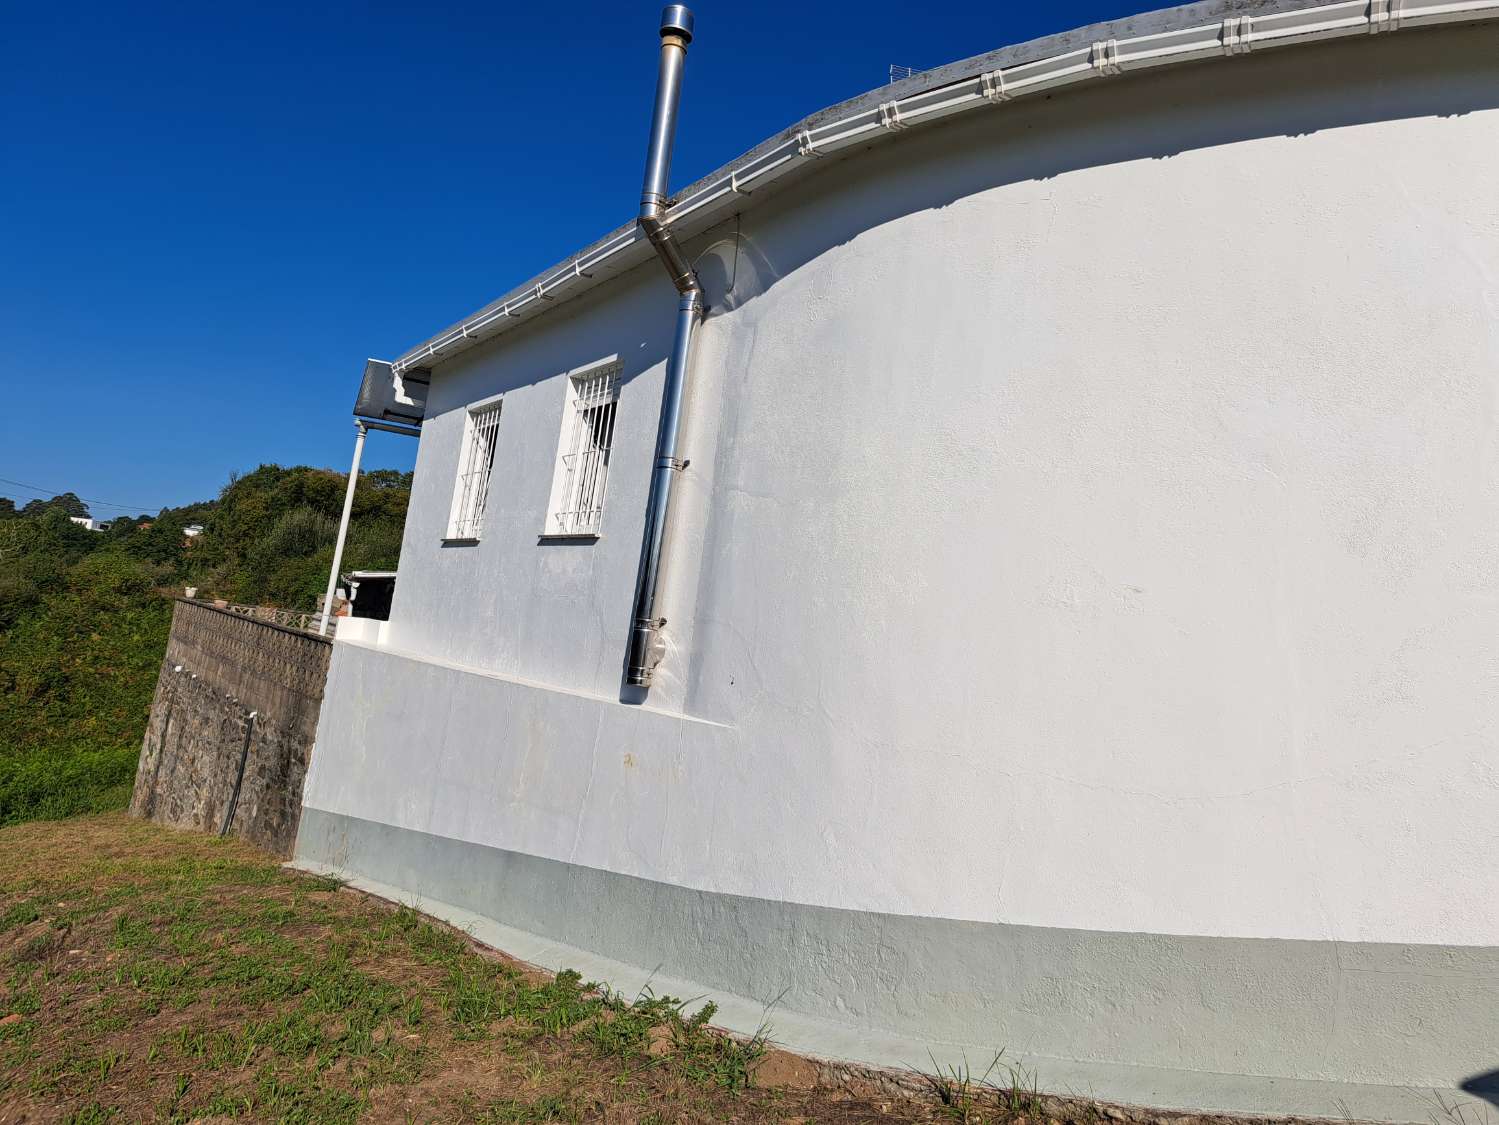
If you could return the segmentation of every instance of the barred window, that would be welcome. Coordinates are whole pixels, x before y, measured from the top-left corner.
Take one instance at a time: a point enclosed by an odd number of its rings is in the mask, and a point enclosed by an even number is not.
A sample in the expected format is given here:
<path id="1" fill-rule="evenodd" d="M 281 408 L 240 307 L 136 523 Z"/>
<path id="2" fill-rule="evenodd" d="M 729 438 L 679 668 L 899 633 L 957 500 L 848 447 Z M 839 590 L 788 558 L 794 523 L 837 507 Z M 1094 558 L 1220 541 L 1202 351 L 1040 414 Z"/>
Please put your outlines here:
<path id="1" fill-rule="evenodd" d="M 502 402 L 496 400 L 469 408 L 460 458 L 449 528 L 449 539 L 478 539 L 481 535 L 495 452 Z"/>
<path id="2" fill-rule="evenodd" d="M 545 534 L 557 536 L 587 536 L 600 534 L 606 485 L 619 390 L 619 363 L 610 360 L 569 375 L 566 404 Z"/>

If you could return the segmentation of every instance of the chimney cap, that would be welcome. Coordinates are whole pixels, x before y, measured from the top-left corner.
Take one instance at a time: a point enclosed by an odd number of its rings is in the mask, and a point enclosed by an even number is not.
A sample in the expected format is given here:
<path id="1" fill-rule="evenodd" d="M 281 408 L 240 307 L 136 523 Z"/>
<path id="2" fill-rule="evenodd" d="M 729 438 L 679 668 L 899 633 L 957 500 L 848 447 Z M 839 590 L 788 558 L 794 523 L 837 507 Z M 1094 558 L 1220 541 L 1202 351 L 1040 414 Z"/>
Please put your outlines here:
<path id="1" fill-rule="evenodd" d="M 691 9 L 682 4 L 670 4 L 663 9 L 660 30 L 661 36 L 678 35 L 688 42 L 692 40 L 694 18 Z"/>

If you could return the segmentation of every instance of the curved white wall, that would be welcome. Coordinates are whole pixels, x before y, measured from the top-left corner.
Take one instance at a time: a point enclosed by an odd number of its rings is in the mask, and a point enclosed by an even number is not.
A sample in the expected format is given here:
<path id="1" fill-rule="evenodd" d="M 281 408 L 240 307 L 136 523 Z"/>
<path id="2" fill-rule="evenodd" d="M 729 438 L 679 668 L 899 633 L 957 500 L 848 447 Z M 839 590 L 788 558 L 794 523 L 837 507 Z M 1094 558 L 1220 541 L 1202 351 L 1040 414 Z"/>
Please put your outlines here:
<path id="1" fill-rule="evenodd" d="M 1470 947 L 1499 946 L 1499 706 L 1499 292 L 1499 86 L 1493 30 L 1465 29 L 1372 40 L 1200 67 L 998 111 L 841 162 L 697 245 L 713 309 L 699 336 L 666 609 L 673 646 L 647 707 L 620 701 L 622 660 L 672 298 L 654 266 L 435 371 L 388 646 L 394 665 L 340 646 L 306 796 L 308 809 L 704 892 L 857 911 L 1066 930 Z M 567 370 L 614 353 L 626 371 L 603 538 L 593 545 L 539 545 Z M 477 547 L 442 547 L 464 404 L 507 393 L 486 535 Z M 1456 1080 L 1435 1062 L 1358 1065 L 1310 1060 L 1311 1076 L 1394 1082 Z M 1182 1065 L 1289 1073 L 1233 1054 Z M 1412 1028 L 1448 1011 L 1413 999 Z M 450 665 L 500 677 L 481 691 Z M 828 1010 L 860 1010 L 858 996 L 833 996 Z"/>
<path id="2" fill-rule="evenodd" d="M 1274 123 L 1274 107 L 1231 100 L 1262 89 L 1233 74 L 1213 99 L 1169 124 L 1227 136 L 1174 153 L 1148 87 L 1094 101 L 922 138 L 862 167 L 834 194 L 821 181 L 741 237 L 775 269 L 832 226 L 858 227 L 897 199 L 912 212 L 855 232 L 708 325 L 699 366 L 724 371 L 722 410 L 697 416 L 719 441 L 705 527 L 694 649 L 673 663 L 693 677 L 687 710 L 733 725 L 761 752 L 781 747 L 772 776 L 735 801 L 742 838 L 786 850 L 743 892 L 876 910 L 1070 927 L 1355 941 L 1499 942 L 1498 749 L 1499 592 L 1495 409 L 1499 380 L 1499 149 L 1494 112 L 1343 124 L 1306 134 L 1235 137 Z M 1112 131 L 1118 161 L 941 196 L 1024 165 L 1076 162 Z M 1338 51 L 1338 70 L 1373 59 Z M 1330 96 L 1298 84 L 1286 100 Z"/>

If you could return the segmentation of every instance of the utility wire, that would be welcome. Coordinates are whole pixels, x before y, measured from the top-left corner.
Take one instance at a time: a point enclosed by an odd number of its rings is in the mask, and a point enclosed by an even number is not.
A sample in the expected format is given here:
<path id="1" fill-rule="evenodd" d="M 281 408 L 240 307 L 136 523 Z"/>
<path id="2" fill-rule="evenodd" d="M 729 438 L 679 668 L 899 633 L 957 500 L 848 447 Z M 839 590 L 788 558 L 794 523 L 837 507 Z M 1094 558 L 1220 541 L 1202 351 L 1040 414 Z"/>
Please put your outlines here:
<path id="1" fill-rule="evenodd" d="M 159 512 L 163 506 L 127 505 L 78 497 L 82 502 L 88 505 L 119 509 L 124 511 L 144 513 L 151 512 Z M 34 492 L 41 496 L 52 498 L 64 494 L 67 490 L 48 489 L 18 481 L 0 477 L 0 483 L 6 484 Z"/>

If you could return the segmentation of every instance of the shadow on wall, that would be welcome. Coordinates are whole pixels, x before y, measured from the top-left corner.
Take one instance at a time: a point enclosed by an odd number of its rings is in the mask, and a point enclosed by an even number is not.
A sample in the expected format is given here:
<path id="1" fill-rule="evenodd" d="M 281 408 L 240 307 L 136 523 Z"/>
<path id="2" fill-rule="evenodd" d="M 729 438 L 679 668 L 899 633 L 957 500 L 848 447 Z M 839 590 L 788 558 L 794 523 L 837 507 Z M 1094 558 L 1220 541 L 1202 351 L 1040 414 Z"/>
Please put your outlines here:
<path id="1" fill-rule="evenodd" d="M 1416 32 L 1208 62 L 1014 103 L 921 131 L 852 159 L 826 158 L 807 180 L 755 213 L 756 236 L 739 236 L 737 217 L 692 241 L 711 315 L 743 306 L 804 264 L 874 227 L 923 210 L 941 208 L 985 190 L 1130 161 L 1169 158 L 1190 151 L 1264 138 L 1306 136 L 1320 131 L 1395 119 L 1454 116 L 1499 107 L 1499 87 L 1492 65 L 1499 29 L 1483 26 Z M 1217 230 L 1204 232 L 1204 238 L 1221 239 Z"/>
<path id="2" fill-rule="evenodd" d="M 1499 1108 L 1499 1068 L 1474 1076 L 1462 1082 L 1460 1088 L 1464 1091 Z"/>
<path id="3" fill-rule="evenodd" d="M 1052 178 L 1076 171 L 1272 137 L 1291 137 L 1391 119 L 1458 115 L 1499 107 L 1499 87 L 1492 65 L 1499 29 L 1483 25 L 1405 33 L 1207 62 L 1021 101 L 912 133 L 894 144 L 819 161 L 809 177 L 754 213 L 754 236 L 741 234 L 737 216 L 690 240 L 689 249 L 703 281 L 709 317 L 745 305 L 801 266 L 874 227 L 1005 185 Z M 622 384 L 664 361 L 672 338 L 670 285 L 653 259 L 610 286 L 567 302 L 572 317 L 621 342 Z M 543 358 L 553 343 L 553 322 L 543 318 L 515 329 L 500 353 L 485 348 L 455 361 L 428 407 L 433 416 L 462 406 L 478 394 L 502 393 L 555 376 L 554 365 Z"/>
<path id="4" fill-rule="evenodd" d="M 1499 29 L 1483 27 L 1417 31 L 1205 62 L 973 112 L 948 124 L 919 128 L 870 151 L 808 162 L 807 178 L 741 219 L 732 217 L 687 244 L 704 284 L 709 320 L 752 301 L 817 258 L 891 221 L 943 208 L 998 187 L 1047 180 L 1094 167 L 1152 160 L 1263 138 L 1294 137 L 1388 119 L 1458 115 L 1499 106 L 1499 83 L 1492 65 Z M 660 369 L 670 349 L 676 298 L 659 262 L 649 260 L 597 289 L 565 302 L 564 324 L 547 314 L 506 334 L 503 346 L 480 347 L 445 364 L 432 386 L 427 430 L 407 527 L 407 548 L 419 535 L 439 540 L 456 470 L 462 410 L 482 397 L 538 386 L 569 368 L 618 352 L 622 393 L 617 456 L 648 467 L 659 401 L 657 395 L 629 393 L 636 380 Z M 511 431 L 495 469 L 523 484 L 492 539 L 531 539 L 543 522 L 559 431 L 551 425 Z M 755 392 L 734 369 L 716 373 L 721 397 L 692 389 L 711 381 L 698 360 L 689 384 L 682 445 L 689 460 L 716 446 L 718 457 L 733 458 L 742 397 Z M 614 469 L 610 477 L 611 535 L 638 552 L 645 474 Z M 886 240 L 889 256 L 870 269 L 912 285 L 931 267 L 930 254 L 908 240 Z M 1233 241 L 1255 237 L 1256 210 L 1249 200 L 1241 224 L 1193 231 L 1207 253 L 1230 255 Z M 754 315 L 716 344 L 720 356 L 753 354 Z M 629 586 L 621 580 L 610 597 L 624 599 L 607 646 L 622 656 L 629 633 Z M 474 607 L 477 613 L 504 613 L 498 586 Z M 395 623 L 416 630 L 413 614 L 397 593 Z M 1269 186 L 1290 196 L 1314 186 L 1289 181 Z M 1103 245 L 1096 259 L 1100 274 L 1117 268 Z M 831 391 L 809 390 L 809 409 L 820 409 Z M 607 546 L 569 553 L 604 558 Z M 549 419 L 562 407 L 560 394 L 547 407 Z M 816 480 L 815 466 L 804 462 L 800 471 Z M 509 615 L 520 634 L 532 626 Z M 971 318 L 975 313 L 956 308 L 954 318 Z"/>
<path id="5" fill-rule="evenodd" d="M 617 351 L 620 365 L 619 382 L 625 387 L 646 372 L 665 363 L 671 347 L 675 306 L 670 282 L 654 259 L 605 285 L 562 302 L 569 323 L 570 359 L 558 362 L 557 321 L 547 314 L 515 326 L 498 343 L 491 341 L 445 363 L 440 378 L 434 381 L 428 402 L 428 419 L 460 413 L 477 400 L 544 384 L 569 369 L 598 361 L 600 340 Z"/>

